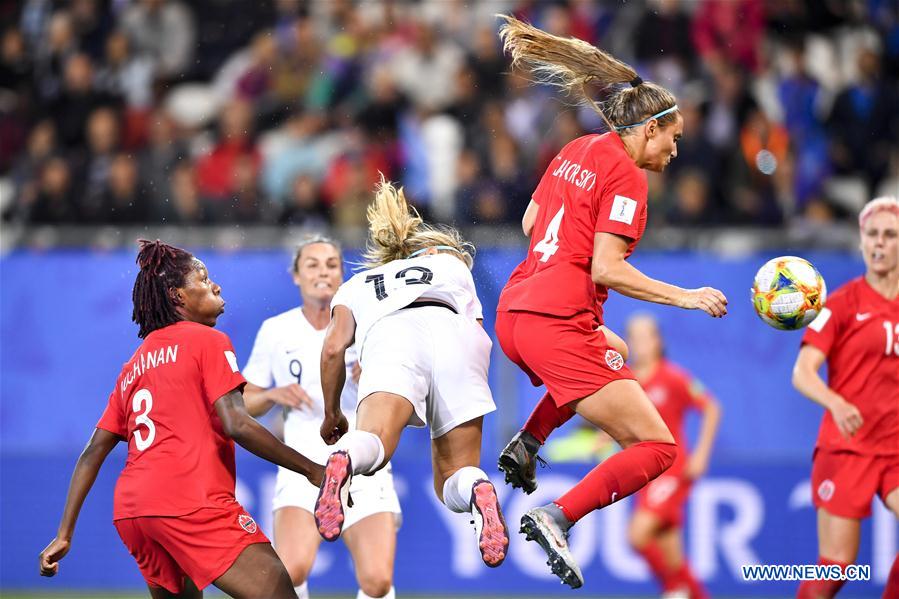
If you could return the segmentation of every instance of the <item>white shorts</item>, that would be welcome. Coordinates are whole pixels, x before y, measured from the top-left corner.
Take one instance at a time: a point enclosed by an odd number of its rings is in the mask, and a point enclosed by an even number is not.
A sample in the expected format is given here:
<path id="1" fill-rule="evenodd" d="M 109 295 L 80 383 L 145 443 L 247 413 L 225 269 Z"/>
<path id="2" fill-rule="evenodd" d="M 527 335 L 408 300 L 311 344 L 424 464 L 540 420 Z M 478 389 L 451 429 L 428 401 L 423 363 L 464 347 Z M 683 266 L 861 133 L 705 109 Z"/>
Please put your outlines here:
<path id="1" fill-rule="evenodd" d="M 440 437 L 453 428 L 496 409 L 488 384 L 488 371 L 492 341 L 478 323 L 442 307 L 426 306 L 398 310 L 376 322 L 367 333 L 362 350 L 362 374 L 359 385 L 360 404 L 369 394 L 386 391 L 408 399 L 415 410 L 408 426 L 430 426 L 431 438 Z"/>
<path id="2" fill-rule="evenodd" d="M 394 488 L 390 463 L 371 476 L 357 475 L 353 477 L 350 488 L 354 506 L 346 510 L 346 518 L 343 529 L 345 531 L 361 520 L 374 514 L 385 512 L 395 514 L 398 529 L 402 518 L 398 496 Z M 273 511 L 286 507 L 296 507 L 313 513 L 320 488 L 314 486 L 303 476 L 295 472 L 279 467 L 277 476 L 275 493 L 273 501 Z"/>

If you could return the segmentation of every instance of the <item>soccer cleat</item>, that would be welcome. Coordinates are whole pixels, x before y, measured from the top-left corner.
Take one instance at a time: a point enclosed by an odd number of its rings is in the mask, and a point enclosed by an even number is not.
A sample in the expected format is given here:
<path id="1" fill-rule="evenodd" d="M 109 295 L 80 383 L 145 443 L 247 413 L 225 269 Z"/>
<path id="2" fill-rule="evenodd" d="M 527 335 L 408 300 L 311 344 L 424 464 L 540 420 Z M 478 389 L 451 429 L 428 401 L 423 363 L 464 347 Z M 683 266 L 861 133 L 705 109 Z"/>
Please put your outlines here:
<path id="1" fill-rule="evenodd" d="M 522 435 L 528 434 L 524 431 L 519 431 L 506 446 L 502 451 L 498 461 L 498 467 L 505 475 L 505 482 L 515 488 L 522 488 L 527 495 L 532 493 L 537 489 L 536 470 L 537 462 L 544 466 L 546 462 L 536 454 L 536 450 L 531 451 Z"/>
<path id="2" fill-rule="evenodd" d="M 345 518 L 345 510 L 349 503 L 349 490 L 352 477 L 352 468 L 349 456 L 346 451 L 341 450 L 331 454 L 326 462 L 324 477 L 314 509 L 314 517 L 317 529 L 324 540 L 329 541 L 334 541 L 340 536 Z"/>
<path id="3" fill-rule="evenodd" d="M 489 480 L 482 479 L 473 483 L 470 503 L 473 520 L 483 561 L 488 567 L 497 567 L 503 562 L 507 554 L 509 542 L 509 535 L 493 484 Z"/>
<path id="4" fill-rule="evenodd" d="M 560 578 L 563 584 L 567 584 L 573 589 L 580 588 L 584 582 L 583 576 L 569 549 L 567 541 L 568 532 L 563 532 L 555 521 L 541 506 L 530 510 L 522 517 L 520 532 L 525 534 L 527 541 L 535 541 L 541 546 L 548 556 L 547 564 L 551 567 L 552 572 Z"/>

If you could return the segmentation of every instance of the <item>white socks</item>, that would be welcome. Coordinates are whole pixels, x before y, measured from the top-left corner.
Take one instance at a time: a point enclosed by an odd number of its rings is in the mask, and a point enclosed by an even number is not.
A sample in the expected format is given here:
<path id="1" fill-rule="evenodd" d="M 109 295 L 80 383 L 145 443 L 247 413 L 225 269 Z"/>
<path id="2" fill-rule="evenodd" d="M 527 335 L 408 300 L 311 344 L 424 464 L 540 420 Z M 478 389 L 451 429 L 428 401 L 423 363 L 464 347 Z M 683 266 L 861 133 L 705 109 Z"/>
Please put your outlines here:
<path id="1" fill-rule="evenodd" d="M 395 599 L 396 595 L 395 593 L 395 589 L 392 585 L 387 594 L 380 598 L 373 598 L 366 594 L 360 589 L 357 594 L 356 599 Z"/>
<path id="2" fill-rule="evenodd" d="M 347 451 L 351 460 L 354 475 L 359 474 L 371 474 L 383 463 L 385 456 L 385 451 L 382 443 L 378 436 L 368 432 L 357 430 L 348 431 L 336 444 L 335 448 Z"/>
<path id="3" fill-rule="evenodd" d="M 472 510 L 470 503 L 473 484 L 480 479 L 489 480 L 487 474 L 479 468 L 470 466 L 466 466 L 457 471 L 445 481 L 443 489 L 443 502 L 451 511 L 459 513 L 468 513 Z"/>
<path id="4" fill-rule="evenodd" d="M 294 587 L 294 589 L 299 599 L 310 599 L 308 588 L 308 583 L 304 581 L 301 585 Z"/>

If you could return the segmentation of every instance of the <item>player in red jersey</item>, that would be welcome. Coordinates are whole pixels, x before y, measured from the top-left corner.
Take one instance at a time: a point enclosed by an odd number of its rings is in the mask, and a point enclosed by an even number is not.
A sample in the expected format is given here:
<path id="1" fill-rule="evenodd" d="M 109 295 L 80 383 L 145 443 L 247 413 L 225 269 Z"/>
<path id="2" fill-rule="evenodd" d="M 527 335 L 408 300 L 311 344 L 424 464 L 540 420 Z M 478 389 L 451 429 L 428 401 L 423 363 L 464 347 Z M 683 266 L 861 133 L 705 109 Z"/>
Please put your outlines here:
<path id="1" fill-rule="evenodd" d="M 567 547 L 567 530 L 582 517 L 638 490 L 673 464 L 676 452 L 675 442 L 663 421 L 601 329 L 602 307 L 610 288 L 637 299 L 705 311 L 716 318 L 726 314 L 726 300 L 722 292 L 709 288 L 687 290 L 649 278 L 625 261 L 643 235 L 646 224 L 647 181 L 643 169 L 662 171 L 674 156 L 684 126 L 673 95 L 662 87 L 641 80 L 632 68 L 585 42 L 554 36 L 507 16 L 500 33 L 515 65 L 528 66 L 538 79 L 554 83 L 594 108 L 608 124 L 611 133 L 582 136 L 566 145 L 548 167 L 534 193 L 523 220 L 523 230 L 532 237 L 527 257 L 513 272 L 500 297 L 495 328 L 504 353 L 530 375 L 534 385 L 545 384 L 548 389 L 520 433 L 504 449 L 498 462 L 509 483 L 531 493 L 536 487 L 534 468 L 537 450 L 552 431 L 577 413 L 612 436 L 624 450 L 600 464 L 570 491 L 548 505 L 529 511 L 522 519 L 522 531 L 545 550 L 554 573 L 572 587 L 582 586 L 583 578 Z M 607 94 L 603 107 L 587 97 L 587 84 L 594 84 Z"/>
<path id="2" fill-rule="evenodd" d="M 119 535 L 138 564 L 153 598 L 202 598 L 202 589 L 211 583 L 235 598 L 296 598 L 289 576 L 265 535 L 235 499 L 234 441 L 258 456 L 307 476 L 312 484 L 320 484 L 324 469 L 280 442 L 246 413 L 241 395 L 244 384 L 229 337 L 213 328 L 225 305 L 219 286 L 210 280 L 205 265 L 186 251 L 159 242 L 142 241 L 137 260 L 140 267 L 133 289 L 133 320 L 139 325 L 142 344 L 124 366 L 109 399 L 108 405 L 74 470 L 57 536 L 39 555 L 41 575 L 55 576 L 61 559 L 68 553 L 79 511 L 107 455 L 121 441 L 128 442 L 128 457 L 115 489 L 113 520 Z"/>
<path id="3" fill-rule="evenodd" d="M 637 379 L 669 428 L 678 446 L 677 456 L 669 469 L 638 492 L 637 507 L 630 522 L 629 537 L 632 546 L 644 557 L 667 596 L 688 596 L 692 599 L 708 597 L 706 591 L 691 571 L 684 555 L 682 530 L 683 512 L 692 482 L 705 473 L 720 420 L 720 407 L 699 381 L 664 357 L 664 344 L 656 320 L 647 314 L 629 318 L 626 329 L 632 369 Z M 686 412 L 692 409 L 703 413 L 696 449 L 687 456 L 682 422 Z"/>
<path id="4" fill-rule="evenodd" d="M 833 293 L 819 315 L 806 329 L 793 372 L 793 385 L 805 396 L 826 408 L 813 454 L 812 483 L 813 502 L 817 510 L 819 564 L 846 566 L 854 562 L 859 548 L 861 520 L 870 515 L 874 494 L 899 518 L 899 202 L 894 198 L 879 198 L 868 203 L 859 215 L 860 247 L 866 268 L 864 276 L 852 280 Z M 843 581 L 822 580 L 802 582 L 797 597 L 808 598 L 833 597 L 843 585 Z M 899 598 L 899 559 L 898 555 L 890 572 L 884 597 Z M 822 379 L 818 370 L 827 361 L 828 383 Z"/>

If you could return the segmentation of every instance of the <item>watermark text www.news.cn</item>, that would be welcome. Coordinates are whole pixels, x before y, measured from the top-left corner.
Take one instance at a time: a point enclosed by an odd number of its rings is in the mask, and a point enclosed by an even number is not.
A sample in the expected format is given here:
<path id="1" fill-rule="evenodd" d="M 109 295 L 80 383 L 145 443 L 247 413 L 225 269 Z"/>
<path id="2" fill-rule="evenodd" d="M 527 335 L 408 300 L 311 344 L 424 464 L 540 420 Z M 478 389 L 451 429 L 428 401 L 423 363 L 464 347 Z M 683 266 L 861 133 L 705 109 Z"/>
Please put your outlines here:
<path id="1" fill-rule="evenodd" d="M 843 568 L 838 565 L 815 564 L 782 565 L 772 564 L 764 565 L 742 565 L 742 578 L 747 581 L 795 581 L 818 580 L 864 581 L 870 580 L 871 572 L 871 565 L 861 565 L 851 564 Z"/>

